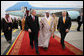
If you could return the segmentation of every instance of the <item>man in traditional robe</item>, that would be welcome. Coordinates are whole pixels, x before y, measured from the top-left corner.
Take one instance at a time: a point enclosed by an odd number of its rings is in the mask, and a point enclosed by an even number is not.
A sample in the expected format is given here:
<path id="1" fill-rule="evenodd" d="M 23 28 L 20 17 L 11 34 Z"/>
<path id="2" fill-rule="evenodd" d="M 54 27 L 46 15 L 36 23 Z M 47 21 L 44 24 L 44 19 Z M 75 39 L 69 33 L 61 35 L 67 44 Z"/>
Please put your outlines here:
<path id="1" fill-rule="evenodd" d="M 40 29 L 38 42 L 38 46 L 43 47 L 46 51 L 48 49 L 50 37 L 51 37 L 51 29 L 50 28 L 52 27 L 50 27 L 53 20 L 54 19 L 50 16 L 49 12 L 46 12 L 46 13 L 45 17 L 41 18 L 40 25 Z"/>
<path id="2" fill-rule="evenodd" d="M 53 20 L 53 21 L 51 25 L 52 35 L 54 39 L 54 32 L 56 31 L 58 22 L 58 18 L 54 13 L 52 14 Z"/>
<path id="3" fill-rule="evenodd" d="M 24 26 L 25 28 L 25 18 L 24 18 L 21 20 L 22 24 L 22 30 L 24 31 L 25 30 Z"/>
<path id="4" fill-rule="evenodd" d="M 3 30 L 5 37 L 7 41 L 7 42 L 11 44 L 12 40 L 12 21 L 9 15 L 10 14 L 6 14 L 5 19 L 3 19 Z"/>

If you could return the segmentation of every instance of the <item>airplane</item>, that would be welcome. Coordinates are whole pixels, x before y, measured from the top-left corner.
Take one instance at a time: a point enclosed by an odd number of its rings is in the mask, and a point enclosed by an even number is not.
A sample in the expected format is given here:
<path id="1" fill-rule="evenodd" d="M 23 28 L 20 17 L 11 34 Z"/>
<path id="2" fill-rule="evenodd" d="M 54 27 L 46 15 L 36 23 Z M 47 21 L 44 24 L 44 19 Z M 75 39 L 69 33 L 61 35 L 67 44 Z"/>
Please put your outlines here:
<path id="1" fill-rule="evenodd" d="M 82 9 L 84 8 L 76 8 L 78 7 L 74 8 L 73 7 L 71 8 L 72 7 L 68 8 L 70 7 L 66 8 L 68 7 L 60 8 L 62 7 L 58 8 L 54 8 L 56 7 L 51 8 L 47 7 L 37 7 L 33 6 L 27 2 L 19 2 L 14 5 L 8 8 L 5 12 L 11 15 L 17 16 L 22 18 L 24 14 L 23 10 L 24 12 L 24 7 L 27 7 L 28 10 L 33 9 L 35 9 L 37 13 L 38 16 L 44 15 L 45 12 L 48 11 L 51 13 L 55 13 L 58 17 L 60 16 L 62 11 L 67 11 L 72 20 L 76 20 L 79 15 L 80 15 L 80 11 L 84 10 Z"/>

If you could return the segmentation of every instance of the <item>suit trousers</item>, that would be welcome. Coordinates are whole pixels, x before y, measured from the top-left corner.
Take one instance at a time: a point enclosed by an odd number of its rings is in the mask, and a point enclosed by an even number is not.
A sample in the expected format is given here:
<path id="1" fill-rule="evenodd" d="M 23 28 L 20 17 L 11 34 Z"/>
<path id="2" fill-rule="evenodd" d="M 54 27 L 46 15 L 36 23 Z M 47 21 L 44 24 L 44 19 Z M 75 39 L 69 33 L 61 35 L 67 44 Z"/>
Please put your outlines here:
<path id="1" fill-rule="evenodd" d="M 61 40 L 60 41 L 62 45 L 63 47 L 64 45 L 64 40 L 66 36 L 67 33 L 65 32 L 60 32 L 61 36 Z"/>
<path id="2" fill-rule="evenodd" d="M 34 42 L 36 51 L 38 51 L 38 32 L 31 32 L 30 34 L 29 32 L 30 42 L 30 46 L 33 46 L 33 40 Z"/>
<path id="3" fill-rule="evenodd" d="M 80 30 L 80 28 L 82 24 L 82 22 L 79 22 L 78 25 L 77 30 Z"/>

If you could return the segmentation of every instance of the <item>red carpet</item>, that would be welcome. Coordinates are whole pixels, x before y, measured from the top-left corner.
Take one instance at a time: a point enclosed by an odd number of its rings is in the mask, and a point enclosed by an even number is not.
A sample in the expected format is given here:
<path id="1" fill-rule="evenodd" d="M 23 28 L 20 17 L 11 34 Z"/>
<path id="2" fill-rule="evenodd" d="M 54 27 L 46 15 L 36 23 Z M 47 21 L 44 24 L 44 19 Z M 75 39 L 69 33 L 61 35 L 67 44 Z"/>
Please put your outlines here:
<path id="1" fill-rule="evenodd" d="M 75 53 L 70 50 L 70 49 L 66 47 L 66 49 L 64 51 L 62 48 L 60 42 L 59 42 L 55 39 L 56 37 L 55 38 L 51 37 L 50 40 L 49 47 L 47 51 L 46 51 L 41 47 L 39 47 L 39 50 L 40 54 L 38 55 L 77 55 Z M 17 45 L 19 46 L 15 45 L 19 48 L 14 48 L 15 46 L 12 47 L 10 53 L 9 51 L 8 55 L 37 55 L 35 51 L 35 46 L 32 50 L 31 48 L 29 44 L 30 44 L 30 42 L 28 32 L 24 32 L 23 38 L 19 41 L 22 42 Z M 20 38 L 20 37 L 19 36 L 19 38 Z M 74 51 L 74 50 L 73 49 L 73 51 Z M 15 53 L 14 54 L 14 52 L 15 52 Z"/>

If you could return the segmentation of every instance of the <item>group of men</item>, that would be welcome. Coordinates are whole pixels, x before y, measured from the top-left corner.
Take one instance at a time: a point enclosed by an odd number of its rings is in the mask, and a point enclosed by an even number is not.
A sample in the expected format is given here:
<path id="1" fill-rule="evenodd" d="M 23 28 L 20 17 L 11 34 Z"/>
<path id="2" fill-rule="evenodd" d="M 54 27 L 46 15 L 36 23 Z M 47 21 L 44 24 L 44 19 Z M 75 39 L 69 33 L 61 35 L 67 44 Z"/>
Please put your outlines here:
<path id="1" fill-rule="evenodd" d="M 56 27 L 59 32 L 61 36 L 61 40 L 60 41 L 63 49 L 65 49 L 64 38 L 65 40 L 66 34 L 70 31 L 71 23 L 71 18 L 66 14 L 69 14 L 65 11 L 62 12 L 62 16 L 60 18 L 59 16 L 59 21 L 55 14 L 52 14 L 52 16 L 48 13 L 50 12 L 46 12 L 45 17 L 42 17 L 40 21 L 40 23 L 38 17 L 36 15 L 36 11 L 35 10 L 31 10 L 31 14 L 30 15 L 26 17 L 25 22 L 25 28 L 29 33 L 30 41 L 30 45 L 33 50 L 33 40 L 34 42 L 37 55 L 38 53 L 39 55 L 38 46 L 43 47 L 46 51 L 48 49 L 50 37 L 53 35 L 54 38 L 54 34 Z M 79 25 L 77 29 L 79 31 L 80 31 L 80 27 L 83 22 L 83 14 L 80 14 L 82 15 L 78 17 L 77 20 L 79 24 L 77 25 Z M 39 32 L 39 37 L 38 35 Z"/>
<path id="2" fill-rule="evenodd" d="M 69 14 L 65 11 L 62 12 L 62 16 L 61 17 L 60 16 L 58 20 L 58 16 L 57 18 L 55 14 L 50 15 L 49 12 L 46 12 L 44 17 L 41 18 L 40 23 L 39 20 L 38 16 L 36 16 L 36 12 L 33 8 L 30 12 L 32 14 L 28 15 L 24 14 L 27 15 L 23 18 L 25 18 L 25 22 L 24 29 L 29 32 L 30 44 L 30 45 L 33 50 L 34 44 L 33 46 L 33 41 L 34 41 L 36 52 L 38 55 L 39 53 L 38 46 L 43 47 L 45 51 L 46 50 L 48 49 L 50 37 L 53 36 L 54 38 L 54 34 L 56 27 L 59 32 L 61 36 L 61 40 L 60 41 L 63 49 L 65 49 L 64 39 L 65 39 L 66 34 L 70 31 L 71 23 L 71 18 L 68 16 L 66 15 Z M 7 30 L 9 30 L 9 33 L 7 36 L 10 37 L 8 35 L 12 32 L 11 29 L 11 24 L 12 20 L 10 19 L 11 20 L 4 19 L 8 22 L 9 26 L 8 24 L 8 29 L 5 30 L 7 31 L 3 33 L 6 33 L 7 35 L 8 31 Z M 83 13 L 82 16 L 78 17 L 77 21 L 78 21 L 79 26 L 78 26 L 77 30 L 80 31 L 80 27 L 83 22 L 82 18 L 83 20 Z M 8 18 L 7 16 L 6 18 Z"/>
<path id="3" fill-rule="evenodd" d="M 57 18 L 53 13 L 53 16 L 50 15 L 49 12 L 46 12 L 45 17 L 42 17 L 40 23 L 38 17 L 36 16 L 36 12 L 37 11 L 33 10 L 31 11 L 31 15 L 26 17 L 25 22 L 25 27 L 26 29 L 29 33 L 30 41 L 30 45 L 33 50 L 33 40 L 34 42 L 37 55 L 38 53 L 39 55 L 38 46 L 39 46 L 43 47 L 46 51 L 47 50 L 49 45 L 49 42 L 51 35 L 54 35 L 54 32 L 56 28 L 56 26 L 61 35 L 61 43 L 64 50 L 65 48 L 64 40 L 66 35 L 69 31 L 71 26 L 71 18 L 68 16 L 66 16 L 67 12 L 65 11 L 62 12 L 62 16 L 59 18 L 58 23 L 57 25 Z M 38 37 L 38 33 L 39 31 L 39 35 Z"/>
<path id="4" fill-rule="evenodd" d="M 14 29 L 18 29 L 18 21 L 14 16 L 14 19 L 12 19 L 12 26 L 13 24 L 12 28 Z"/>

